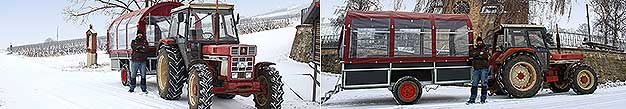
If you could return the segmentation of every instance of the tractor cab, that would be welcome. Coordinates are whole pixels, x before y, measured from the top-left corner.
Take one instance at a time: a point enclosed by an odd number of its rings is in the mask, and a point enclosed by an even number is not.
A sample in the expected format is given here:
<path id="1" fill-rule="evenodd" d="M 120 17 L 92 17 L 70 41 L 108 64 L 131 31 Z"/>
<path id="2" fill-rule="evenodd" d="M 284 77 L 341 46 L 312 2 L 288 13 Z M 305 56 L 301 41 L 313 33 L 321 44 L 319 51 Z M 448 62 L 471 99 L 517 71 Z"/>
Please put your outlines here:
<path id="1" fill-rule="evenodd" d="M 238 20 L 238 16 L 233 15 L 233 5 L 227 4 L 191 4 L 187 5 L 181 6 L 172 10 L 171 18 L 174 23 L 170 26 L 170 36 L 173 37 L 184 38 L 188 40 L 179 40 L 178 43 L 187 43 L 184 41 L 189 41 L 198 42 L 206 44 L 216 45 L 223 44 L 239 44 L 239 38 L 238 38 L 236 25 Z"/>
<path id="2" fill-rule="evenodd" d="M 487 35 L 484 39 L 485 44 L 489 47 L 493 54 L 491 60 L 490 58 L 490 63 L 502 63 L 503 59 L 500 58 L 507 58 L 500 55 L 508 56 L 510 54 L 518 52 L 526 52 L 535 56 L 538 61 L 539 66 L 542 66 L 543 69 L 547 71 L 548 67 L 548 60 L 550 55 L 549 48 L 546 42 L 548 42 L 548 36 L 544 27 L 540 25 L 518 24 L 501 24 L 501 27 L 497 30 L 491 35 Z"/>

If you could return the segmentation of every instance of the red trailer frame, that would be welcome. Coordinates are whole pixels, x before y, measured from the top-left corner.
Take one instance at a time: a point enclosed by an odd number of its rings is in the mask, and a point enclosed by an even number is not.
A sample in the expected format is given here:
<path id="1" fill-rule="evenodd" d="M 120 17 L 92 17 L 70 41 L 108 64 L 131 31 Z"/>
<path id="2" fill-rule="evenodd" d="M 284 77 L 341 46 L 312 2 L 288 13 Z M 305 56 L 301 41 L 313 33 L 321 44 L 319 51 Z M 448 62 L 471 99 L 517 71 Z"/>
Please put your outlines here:
<path id="1" fill-rule="evenodd" d="M 347 89 L 378 88 L 390 88 L 400 78 L 406 76 L 411 76 L 416 78 L 424 84 L 453 84 L 466 83 L 470 82 L 471 70 L 469 63 L 469 50 L 473 42 L 473 35 L 471 22 L 469 16 L 458 14 L 433 14 L 406 12 L 388 11 L 348 11 L 344 20 L 345 24 L 342 31 L 341 39 L 343 40 L 340 49 L 340 56 L 342 60 L 342 88 Z M 387 50 L 387 55 L 370 57 L 359 57 L 356 48 L 352 45 L 359 42 L 352 43 L 351 40 L 361 40 L 350 34 L 359 32 L 358 28 L 374 28 L 379 29 L 369 33 L 375 36 L 381 34 L 388 34 L 387 38 L 383 40 L 374 40 L 369 42 L 388 41 L 386 47 L 382 47 Z M 396 52 L 405 52 L 397 50 L 396 43 L 402 43 L 407 44 L 404 39 L 399 41 L 394 38 L 425 37 L 416 39 L 415 43 L 421 55 L 397 56 Z M 418 33 L 402 36 L 398 28 L 410 29 L 419 28 Z M 448 56 L 443 49 L 438 50 L 440 45 L 446 44 L 451 45 L 455 47 L 448 47 Z M 460 50 L 461 54 L 453 50 L 456 46 Z M 368 33 L 364 32 L 364 37 L 367 37 Z M 372 44 L 365 44 L 368 46 L 377 46 Z M 430 40 L 430 45 L 426 44 Z M 408 42 L 409 45 L 414 43 Z"/>

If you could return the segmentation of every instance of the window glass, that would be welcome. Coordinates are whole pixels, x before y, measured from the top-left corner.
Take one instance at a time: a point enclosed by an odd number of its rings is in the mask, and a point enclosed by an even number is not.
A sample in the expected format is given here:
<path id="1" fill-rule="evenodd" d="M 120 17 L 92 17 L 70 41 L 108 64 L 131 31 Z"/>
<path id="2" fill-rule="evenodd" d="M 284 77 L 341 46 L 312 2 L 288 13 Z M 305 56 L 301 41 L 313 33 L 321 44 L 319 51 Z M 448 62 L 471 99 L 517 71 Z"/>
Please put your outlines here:
<path id="1" fill-rule="evenodd" d="M 534 47 L 545 48 L 544 44 L 543 35 L 542 37 L 542 32 L 538 30 L 530 30 L 532 31 L 528 31 L 528 34 L 530 41 L 531 46 Z"/>
<path id="2" fill-rule="evenodd" d="M 511 47 L 528 47 L 528 44 L 525 37 L 524 38 L 524 34 L 522 30 L 509 29 L 508 36 L 510 37 L 509 40 L 511 43 Z"/>
<path id="3" fill-rule="evenodd" d="M 108 32 L 109 32 L 109 45 L 110 43 L 109 48 L 110 50 L 114 50 L 117 49 L 117 45 L 116 47 L 117 43 L 116 41 L 117 37 L 117 31 L 116 29 L 118 22 L 113 22 Z"/>
<path id="4" fill-rule="evenodd" d="M 128 34 L 133 34 L 129 32 L 127 34 L 127 25 L 130 20 L 128 19 L 123 19 L 121 25 L 120 23 L 119 30 L 121 32 L 118 32 L 119 36 L 118 43 L 118 49 L 126 49 L 127 47 L 127 39 L 130 39 L 130 37 L 128 37 Z"/>
<path id="5" fill-rule="evenodd" d="M 436 29 L 436 33 L 437 37 L 436 42 L 436 55 L 439 56 L 468 56 L 469 52 L 468 27 L 465 21 L 449 21 L 437 20 L 435 21 Z"/>
<path id="6" fill-rule="evenodd" d="M 355 18 L 352 22 L 351 36 L 350 47 L 350 56 L 356 58 L 381 57 L 389 57 L 389 47 L 389 19 L 360 18 Z"/>
<path id="7" fill-rule="evenodd" d="M 431 48 L 432 44 L 425 41 L 432 42 L 431 37 L 431 30 L 430 28 L 431 24 L 429 20 L 407 20 L 397 19 L 394 20 L 395 32 L 394 41 L 395 39 L 394 46 L 394 57 L 430 57 L 432 53 Z"/>

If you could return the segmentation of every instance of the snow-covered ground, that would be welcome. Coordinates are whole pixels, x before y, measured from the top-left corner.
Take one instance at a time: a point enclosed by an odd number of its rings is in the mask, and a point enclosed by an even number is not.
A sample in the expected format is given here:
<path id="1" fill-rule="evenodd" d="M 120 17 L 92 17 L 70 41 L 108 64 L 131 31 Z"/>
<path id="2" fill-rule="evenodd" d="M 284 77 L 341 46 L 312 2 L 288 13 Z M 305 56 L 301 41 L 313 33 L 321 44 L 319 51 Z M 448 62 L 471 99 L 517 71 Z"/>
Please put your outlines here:
<path id="1" fill-rule="evenodd" d="M 602 85 L 596 90 L 594 94 L 584 95 L 577 95 L 572 91 L 564 93 L 553 93 L 548 89 L 542 89 L 536 97 L 528 98 L 510 98 L 506 96 L 492 96 L 488 97 L 487 104 L 482 104 L 466 105 L 465 103 L 469 98 L 469 87 L 445 86 L 439 86 L 436 90 L 432 90 L 423 93 L 421 98 L 417 104 L 411 105 L 397 105 L 390 91 L 386 88 L 353 90 L 345 90 L 335 95 L 328 101 L 322 104 L 322 108 L 350 108 L 355 109 L 378 108 L 429 108 L 445 109 L 454 108 L 484 108 L 488 109 L 492 108 L 501 109 L 499 108 L 514 109 L 531 109 L 546 108 L 559 109 L 574 108 L 587 109 L 591 108 L 602 109 L 622 109 L 626 104 L 626 83 L 623 82 L 619 83 L 614 83 L 607 85 Z M 339 77 L 337 74 L 322 73 L 322 90 L 327 91 L 332 89 Z M 428 87 L 437 87 L 435 86 L 425 86 Z"/>
<path id="2" fill-rule="evenodd" d="M 7 55 L 3 50 L 0 54 L 0 86 L 0 108 L 17 109 L 60 108 L 138 108 L 146 109 L 147 108 L 187 108 L 187 95 L 185 90 L 180 100 L 167 100 L 161 99 L 158 95 L 157 85 L 155 76 L 148 76 L 147 83 L 149 94 L 133 93 L 127 93 L 128 88 L 120 85 L 120 72 L 110 70 L 110 60 L 107 54 L 100 52 L 98 54 L 98 63 L 102 65 L 100 68 L 82 68 L 81 65 L 86 59 L 86 54 L 82 54 L 53 57 L 37 58 L 11 55 Z M 296 31 L 294 26 L 244 35 L 240 37 L 243 44 L 257 44 L 259 52 L 256 61 L 268 61 L 277 63 L 277 68 L 283 77 L 285 95 L 284 96 L 283 108 L 306 108 L 315 109 L 320 108 L 318 104 L 310 102 L 312 82 L 308 76 L 300 74 L 312 73 L 312 71 L 306 64 L 296 62 L 288 58 L 288 54 Z M 247 97 L 238 96 L 233 99 L 223 99 L 215 98 L 213 107 L 220 109 L 231 109 L 254 108 L 253 96 Z M 296 93 L 302 96 L 303 100 L 297 97 Z"/>

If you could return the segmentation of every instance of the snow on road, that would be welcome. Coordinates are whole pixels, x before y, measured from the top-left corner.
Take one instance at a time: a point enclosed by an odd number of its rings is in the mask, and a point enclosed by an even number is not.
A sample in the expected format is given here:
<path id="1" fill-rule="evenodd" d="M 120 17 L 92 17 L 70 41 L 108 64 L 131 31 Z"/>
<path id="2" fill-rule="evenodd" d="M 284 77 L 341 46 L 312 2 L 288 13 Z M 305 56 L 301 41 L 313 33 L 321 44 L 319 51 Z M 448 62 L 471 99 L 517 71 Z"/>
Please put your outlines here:
<path id="1" fill-rule="evenodd" d="M 428 108 L 432 109 L 467 108 L 484 108 L 488 109 L 492 108 L 501 109 L 499 108 L 512 109 L 526 109 L 549 108 L 553 109 L 576 108 L 586 109 L 590 108 L 603 109 L 612 109 L 623 108 L 626 104 L 626 85 L 614 87 L 603 87 L 596 90 L 594 94 L 584 95 L 577 95 L 572 91 L 564 93 L 553 93 L 547 88 L 540 91 L 535 97 L 529 98 L 511 98 L 504 96 L 489 96 L 486 104 L 464 105 L 470 96 L 469 87 L 447 86 L 439 86 L 437 90 L 426 92 L 423 93 L 421 98 L 417 104 L 411 105 L 397 105 L 390 91 L 386 88 L 372 89 L 350 90 L 342 91 L 335 95 L 328 101 L 321 105 L 324 108 L 350 108 L 354 109 L 377 108 Z M 322 75 L 323 81 L 322 85 L 324 91 L 330 90 L 340 76 L 336 74 L 323 73 Z M 429 85 L 428 87 L 437 87 Z"/>
<path id="2" fill-rule="evenodd" d="M 43 58 L 8 55 L 5 53 L 0 53 L 0 86 L 0 108 L 18 109 L 55 108 L 145 108 L 188 108 L 187 100 L 186 87 L 179 100 L 167 100 L 161 99 L 158 95 L 156 76 L 147 76 L 148 94 L 139 93 L 140 87 L 135 88 L 135 93 L 126 92 L 129 88 L 121 85 L 119 72 L 110 70 L 110 60 L 107 54 L 100 52 L 98 54 L 98 63 L 102 65 L 100 68 L 82 68 L 81 65 L 86 59 L 86 55 L 82 54 L 54 57 L 47 57 Z M 283 76 L 283 82 L 285 82 L 285 93 L 284 97 L 283 108 L 319 108 L 319 105 L 310 101 L 311 87 L 311 79 L 302 74 L 313 72 L 306 64 L 296 62 L 288 58 L 291 44 L 296 31 L 295 26 L 244 35 L 241 38 L 242 43 L 258 45 L 258 56 L 257 61 L 268 61 L 277 63 L 277 68 Z M 221 109 L 245 109 L 254 108 L 253 96 L 247 97 L 238 96 L 233 99 L 226 99 L 214 98 L 213 108 Z M 302 96 L 307 95 L 303 100 L 296 96 L 297 94 Z"/>

